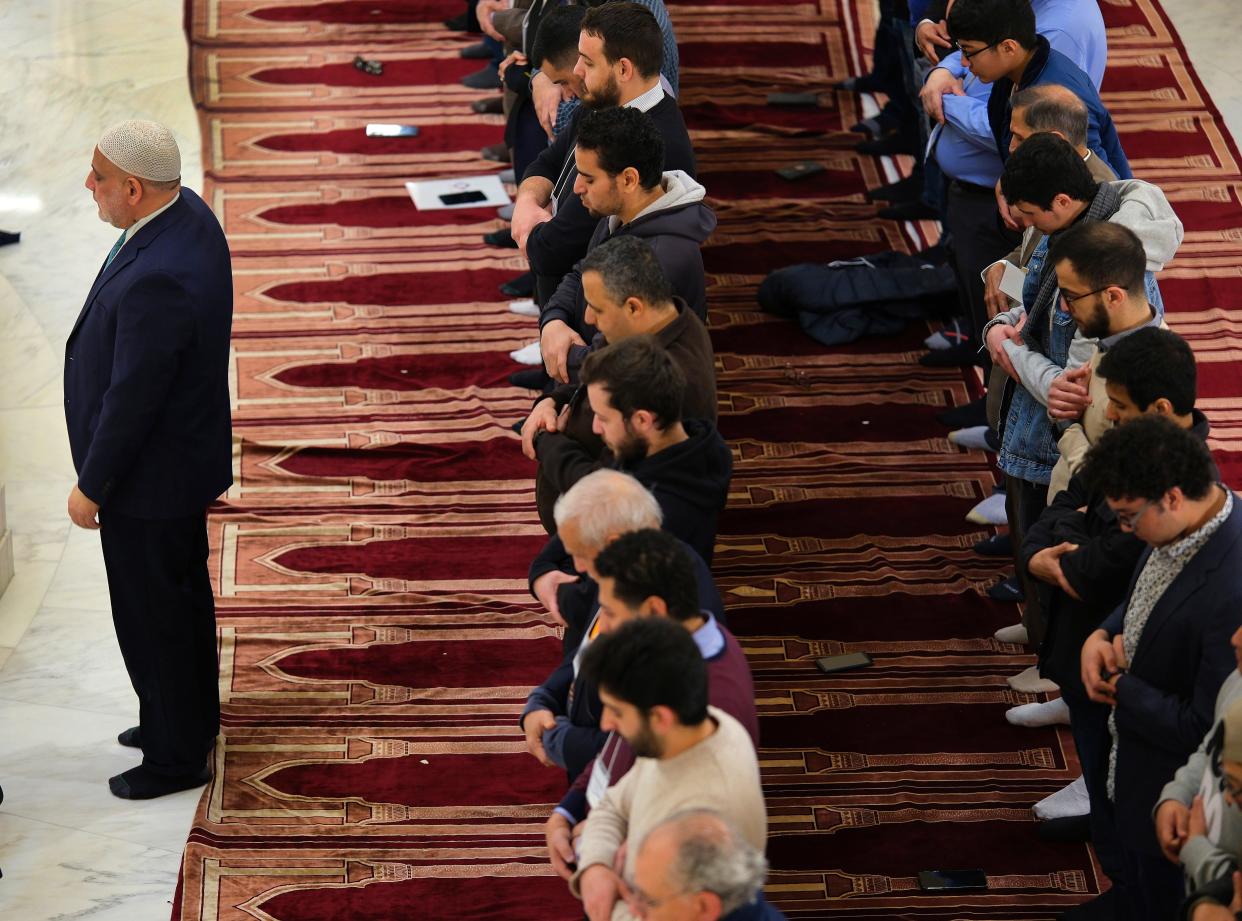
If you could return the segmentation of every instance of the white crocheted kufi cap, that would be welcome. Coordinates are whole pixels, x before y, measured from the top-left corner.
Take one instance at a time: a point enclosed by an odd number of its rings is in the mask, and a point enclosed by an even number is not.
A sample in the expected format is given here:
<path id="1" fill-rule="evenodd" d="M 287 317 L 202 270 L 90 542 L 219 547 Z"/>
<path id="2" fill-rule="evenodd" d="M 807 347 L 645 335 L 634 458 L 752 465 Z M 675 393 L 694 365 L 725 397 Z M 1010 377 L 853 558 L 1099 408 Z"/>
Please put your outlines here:
<path id="1" fill-rule="evenodd" d="M 175 138 L 169 129 L 155 122 L 143 120 L 128 120 L 115 125 L 108 129 L 98 142 L 98 148 L 105 157 L 128 175 L 156 182 L 165 182 L 179 179 L 181 170 L 181 159 Z"/>

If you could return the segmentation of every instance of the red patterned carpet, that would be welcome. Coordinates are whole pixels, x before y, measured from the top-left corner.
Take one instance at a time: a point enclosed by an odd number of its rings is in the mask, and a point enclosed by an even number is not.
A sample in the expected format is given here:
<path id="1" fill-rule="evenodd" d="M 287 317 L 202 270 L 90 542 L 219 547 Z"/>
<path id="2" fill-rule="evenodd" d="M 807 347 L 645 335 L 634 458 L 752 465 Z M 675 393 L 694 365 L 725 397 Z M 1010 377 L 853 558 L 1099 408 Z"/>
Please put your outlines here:
<path id="1" fill-rule="evenodd" d="M 190 0 L 191 76 L 202 119 L 207 198 L 223 221 L 235 254 L 235 486 L 210 518 L 223 673 L 224 737 L 185 852 L 175 919 L 359 920 L 404 918 L 574 921 L 582 912 L 543 860 L 542 823 L 564 779 L 527 756 L 515 720 L 526 693 L 557 661 L 558 635 L 526 591 L 525 568 L 543 538 L 533 505 L 532 470 L 509 427 L 529 407 L 528 393 L 508 387 L 509 352 L 535 338 L 535 322 L 509 314 L 495 286 L 523 268 L 513 252 L 484 247 L 479 235 L 500 225 L 487 210 L 417 213 L 400 184 L 407 178 L 494 170 L 476 151 L 500 138 L 501 119 L 470 114 L 457 48 L 471 40 L 440 27 L 461 0 Z M 794 918 L 1044 919 L 1098 891 L 1100 879 L 1086 846 L 1040 843 L 1028 807 L 1075 776 L 1067 733 L 1009 727 L 1003 710 L 1026 699 L 1003 681 L 1028 663 L 1020 650 L 989 638 L 1017 614 L 978 595 L 1002 570 L 969 550 L 982 533 L 962 520 L 994 480 L 986 456 L 953 448 L 933 414 L 967 397 L 964 377 L 917 366 L 923 329 L 830 352 L 755 307 L 755 288 L 767 270 L 795 261 L 839 258 L 908 245 L 898 225 L 877 221 L 861 192 L 882 182 L 877 161 L 849 150 L 858 101 L 841 93 L 816 113 L 767 110 L 767 91 L 818 88 L 859 70 L 875 25 L 869 3 L 844 0 L 670 1 L 681 46 L 683 101 L 720 228 L 705 249 L 723 428 L 737 468 L 716 556 L 716 576 L 756 675 L 771 829 L 769 895 Z M 1137 174 L 1163 185 L 1187 226 L 1186 245 L 1161 280 L 1173 324 L 1200 350 L 1203 395 L 1226 476 L 1237 473 L 1242 237 L 1238 156 L 1166 20 L 1151 0 L 1107 0 L 1111 60 L 1104 90 Z M 946 897 L 918 893 L 916 871 L 944 864 L 987 868 L 988 894 Z M 876 668 L 829 679 L 813 670 L 813 657 L 858 647 L 875 655 Z M 373 119 L 421 125 L 417 139 L 366 139 L 362 125 Z M 772 175 L 772 168 L 812 157 L 829 169 L 795 187 Z M 385 61 L 383 78 L 365 77 L 350 66 L 355 53 Z"/>

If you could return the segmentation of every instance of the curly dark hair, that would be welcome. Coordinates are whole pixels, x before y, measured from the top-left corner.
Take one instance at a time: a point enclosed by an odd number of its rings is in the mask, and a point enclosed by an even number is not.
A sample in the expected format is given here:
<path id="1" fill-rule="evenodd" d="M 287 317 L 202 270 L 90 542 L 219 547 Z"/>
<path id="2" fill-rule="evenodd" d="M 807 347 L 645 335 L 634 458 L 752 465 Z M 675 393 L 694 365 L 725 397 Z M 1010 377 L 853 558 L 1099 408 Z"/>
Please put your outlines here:
<path id="1" fill-rule="evenodd" d="M 609 694 L 636 707 L 645 715 L 655 706 L 665 706 L 674 711 L 683 726 L 698 726 L 708 718 L 708 674 L 702 654 L 690 633 L 680 624 L 663 617 L 649 617 L 627 622 L 615 631 L 598 637 L 590 643 L 581 661 L 580 674 L 584 680 L 593 684 Z"/>
<path id="2" fill-rule="evenodd" d="M 700 615 L 697 580 L 690 553 L 677 538 L 666 532 L 655 529 L 645 529 L 622 535 L 599 552 L 594 564 L 599 577 L 613 579 L 613 594 L 631 607 L 638 607 L 649 597 L 658 597 L 665 602 L 670 617 L 678 621 L 690 620 Z"/>
<path id="3" fill-rule="evenodd" d="M 1147 326 L 1126 336 L 1104 353 L 1097 369 L 1101 377 L 1124 388 L 1134 405 L 1145 411 L 1160 398 L 1167 399 L 1176 415 L 1186 415 L 1192 411 L 1196 402 L 1197 372 L 1194 355 L 1189 345 L 1175 332 Z"/>
<path id="4" fill-rule="evenodd" d="M 663 137 L 649 115 L 633 107 L 615 107 L 596 111 L 589 111 L 581 118 L 576 139 L 576 147 L 593 152 L 599 160 L 600 167 L 612 178 L 629 168 L 635 168 L 643 189 L 650 191 L 660 183 L 663 172 L 665 151 Z"/>
<path id="5" fill-rule="evenodd" d="M 1022 202 L 1034 205 L 1046 211 L 1051 209 L 1053 200 L 1062 193 L 1078 201 L 1091 202 L 1098 191 L 1098 184 L 1075 148 L 1062 138 L 1050 133 L 1040 133 L 1029 138 L 1006 161 L 1000 182 L 1002 194 L 1011 205 Z"/>
<path id="6" fill-rule="evenodd" d="M 1105 433 L 1087 454 L 1080 473 L 1089 489 L 1113 500 L 1130 499 L 1157 501 L 1177 486 L 1188 499 L 1197 500 L 1206 497 L 1215 481 L 1215 467 L 1207 446 L 1200 438 L 1164 416 L 1151 414 L 1141 416 Z"/>

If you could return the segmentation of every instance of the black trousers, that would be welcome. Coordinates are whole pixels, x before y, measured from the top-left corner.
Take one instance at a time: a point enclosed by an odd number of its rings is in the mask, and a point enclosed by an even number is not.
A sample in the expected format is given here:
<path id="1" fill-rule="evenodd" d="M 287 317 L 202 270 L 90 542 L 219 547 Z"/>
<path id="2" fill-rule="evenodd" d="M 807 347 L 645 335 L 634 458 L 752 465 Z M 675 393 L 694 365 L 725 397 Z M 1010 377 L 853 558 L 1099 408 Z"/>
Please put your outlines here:
<path id="1" fill-rule="evenodd" d="M 1041 606 L 1042 596 L 1038 581 L 1031 578 L 1018 560 L 1017 555 L 1027 532 L 1040 516 L 1047 505 L 1047 484 L 1037 484 L 1006 474 L 1006 510 L 1015 557 L 1016 572 L 1025 596 L 1022 623 L 1027 627 L 1031 646 L 1038 651 L 1042 643 L 1046 627 L 1046 620 Z"/>
<path id="2" fill-rule="evenodd" d="M 143 766 L 155 773 L 174 776 L 202 771 L 219 729 L 219 674 L 213 594 L 207 568 L 208 544 L 204 512 L 180 519 L 137 519 L 105 509 L 100 512 L 101 538 L 114 622 L 123 658 L 139 703 Z"/>
<path id="3" fill-rule="evenodd" d="M 993 190 L 952 180 L 948 187 L 945 210 L 945 225 L 952 239 L 952 247 L 961 303 L 966 312 L 972 341 L 977 347 L 983 345 L 982 330 L 989 318 L 984 300 L 984 286 L 979 274 L 985 267 L 1002 258 L 1017 246 L 1021 238 L 1020 234 L 1007 230 L 1001 222 Z"/>

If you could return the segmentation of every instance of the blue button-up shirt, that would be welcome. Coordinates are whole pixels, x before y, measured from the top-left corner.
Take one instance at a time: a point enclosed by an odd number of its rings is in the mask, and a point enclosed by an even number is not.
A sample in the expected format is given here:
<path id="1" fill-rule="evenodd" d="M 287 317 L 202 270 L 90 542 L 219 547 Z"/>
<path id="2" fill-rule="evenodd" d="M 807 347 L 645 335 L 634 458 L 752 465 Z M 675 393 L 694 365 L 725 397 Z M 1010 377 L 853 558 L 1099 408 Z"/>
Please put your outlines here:
<path id="1" fill-rule="evenodd" d="M 929 139 L 928 156 L 933 155 L 942 172 L 948 177 L 983 186 L 994 186 L 1002 173 L 1003 166 L 988 119 L 987 102 L 992 87 L 967 73 L 964 79 L 965 96 L 945 95 L 943 99 L 946 122 L 943 126 L 936 126 Z"/>
<path id="2" fill-rule="evenodd" d="M 1107 60 L 1107 41 L 1105 27 L 1097 0 L 1030 0 L 1035 15 L 1037 32 L 1047 38 L 1052 48 L 1068 57 L 1084 71 L 1098 90 L 1105 72 Z M 961 61 L 960 52 L 954 51 L 939 64 L 960 78 L 967 72 Z"/>

